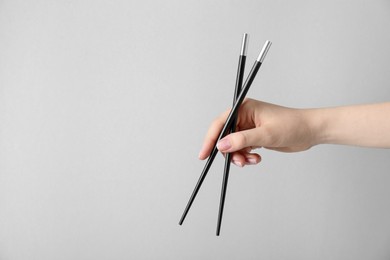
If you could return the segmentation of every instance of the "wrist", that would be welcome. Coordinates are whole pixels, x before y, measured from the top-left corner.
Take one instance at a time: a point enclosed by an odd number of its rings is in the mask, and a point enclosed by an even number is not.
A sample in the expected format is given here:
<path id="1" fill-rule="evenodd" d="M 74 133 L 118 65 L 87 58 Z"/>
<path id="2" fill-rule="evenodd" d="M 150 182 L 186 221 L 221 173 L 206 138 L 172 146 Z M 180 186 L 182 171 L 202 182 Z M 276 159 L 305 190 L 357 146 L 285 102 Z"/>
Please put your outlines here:
<path id="1" fill-rule="evenodd" d="M 316 108 L 318 109 L 304 109 L 303 112 L 306 123 L 310 132 L 310 138 L 311 146 L 322 144 L 330 143 L 331 137 L 330 131 L 329 129 L 330 121 L 327 115 L 328 114 L 326 109 Z"/>

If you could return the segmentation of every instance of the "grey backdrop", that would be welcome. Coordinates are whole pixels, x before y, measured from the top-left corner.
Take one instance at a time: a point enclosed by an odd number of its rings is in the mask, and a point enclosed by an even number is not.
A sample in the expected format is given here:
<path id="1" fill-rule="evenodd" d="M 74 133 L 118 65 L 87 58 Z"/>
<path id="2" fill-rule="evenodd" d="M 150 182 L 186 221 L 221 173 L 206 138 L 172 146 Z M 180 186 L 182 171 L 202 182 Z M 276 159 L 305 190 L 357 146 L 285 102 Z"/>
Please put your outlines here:
<path id="1" fill-rule="evenodd" d="M 0 2 L 0 259 L 281 259 L 390 259 L 390 150 L 368 149 L 330 145 L 316 147 L 306 152 L 291 155 L 262 150 L 263 162 L 256 167 L 232 168 L 221 235 L 216 238 L 215 231 L 223 167 L 222 157 L 217 158 L 183 226 L 177 224 L 204 164 L 196 158 L 204 135 L 212 119 L 231 105 L 242 33 L 250 33 L 248 68 L 252 64 L 266 39 L 274 43 L 248 96 L 291 107 L 320 107 L 388 101 L 390 78 L 390 1 L 94 1 L 4 1 Z"/>

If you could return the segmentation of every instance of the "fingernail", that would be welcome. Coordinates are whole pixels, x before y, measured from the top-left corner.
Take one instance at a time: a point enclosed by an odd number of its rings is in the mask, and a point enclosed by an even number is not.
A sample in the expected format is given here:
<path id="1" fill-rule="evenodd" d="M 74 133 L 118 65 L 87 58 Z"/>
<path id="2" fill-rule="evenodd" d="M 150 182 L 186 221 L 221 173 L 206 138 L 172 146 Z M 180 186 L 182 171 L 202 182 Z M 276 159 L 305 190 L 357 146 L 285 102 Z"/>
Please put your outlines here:
<path id="1" fill-rule="evenodd" d="M 249 164 L 257 164 L 257 160 L 254 158 L 248 158 L 247 161 Z"/>
<path id="2" fill-rule="evenodd" d="M 217 145 L 218 150 L 223 151 L 225 151 L 231 148 L 231 145 L 229 140 L 227 139 L 223 139 L 219 141 Z"/>
<path id="3" fill-rule="evenodd" d="M 240 167 L 241 167 L 245 166 L 239 161 L 233 160 L 231 161 L 236 165 Z"/>

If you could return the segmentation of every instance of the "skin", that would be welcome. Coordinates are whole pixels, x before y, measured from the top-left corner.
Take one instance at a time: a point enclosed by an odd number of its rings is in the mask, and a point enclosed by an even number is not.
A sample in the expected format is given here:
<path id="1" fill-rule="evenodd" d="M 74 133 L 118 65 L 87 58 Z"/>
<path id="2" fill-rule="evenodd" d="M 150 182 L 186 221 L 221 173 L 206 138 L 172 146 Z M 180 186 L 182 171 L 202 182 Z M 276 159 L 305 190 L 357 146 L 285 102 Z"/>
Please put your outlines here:
<path id="1" fill-rule="evenodd" d="M 390 102 L 383 103 L 329 108 L 303 109 L 288 108 L 247 98 L 240 107 L 237 124 L 237 132 L 227 135 L 218 142 L 217 147 L 221 153 L 233 153 L 232 162 L 240 167 L 257 164 L 261 161 L 261 156 L 252 150 L 260 148 L 264 148 L 282 152 L 298 152 L 307 150 L 316 145 L 323 144 L 335 144 L 382 148 L 390 148 Z M 208 157 L 214 145 L 230 111 L 227 110 L 213 121 L 207 132 L 198 158 L 203 160 Z"/>

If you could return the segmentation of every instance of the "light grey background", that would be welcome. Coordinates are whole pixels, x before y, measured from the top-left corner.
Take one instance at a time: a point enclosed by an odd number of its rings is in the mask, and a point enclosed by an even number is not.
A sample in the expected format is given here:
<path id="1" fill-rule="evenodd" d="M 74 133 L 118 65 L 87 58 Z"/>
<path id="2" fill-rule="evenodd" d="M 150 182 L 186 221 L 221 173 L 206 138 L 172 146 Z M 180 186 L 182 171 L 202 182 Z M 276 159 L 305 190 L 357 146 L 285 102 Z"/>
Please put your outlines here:
<path id="1" fill-rule="evenodd" d="M 268 259 L 390 259 L 390 150 L 335 146 L 320 146 L 303 153 L 289 154 L 261 151 L 263 162 L 258 166 L 241 169 L 233 166 L 229 183 L 221 237 L 215 237 L 215 231 L 223 167 L 222 157 L 217 158 L 183 226 L 177 224 L 204 164 L 196 158 L 205 132 L 212 119 L 231 105 L 242 33 L 250 33 L 248 68 L 252 65 L 266 39 L 274 42 L 248 96 L 291 107 L 322 107 L 386 101 L 390 100 L 390 1 L 91 1 L 4 1 L 0 3 L 0 259 Z"/>

